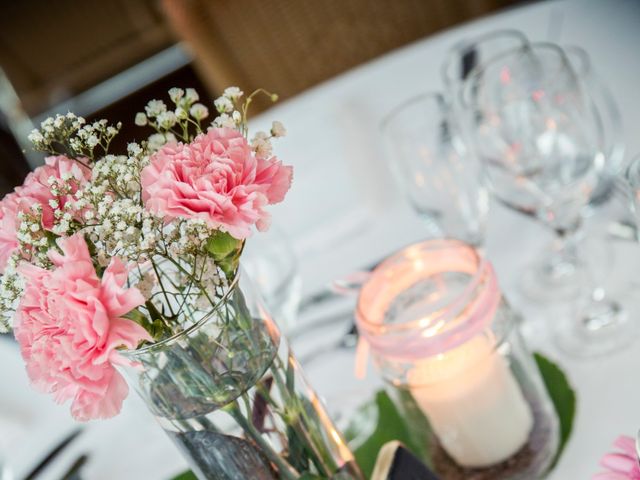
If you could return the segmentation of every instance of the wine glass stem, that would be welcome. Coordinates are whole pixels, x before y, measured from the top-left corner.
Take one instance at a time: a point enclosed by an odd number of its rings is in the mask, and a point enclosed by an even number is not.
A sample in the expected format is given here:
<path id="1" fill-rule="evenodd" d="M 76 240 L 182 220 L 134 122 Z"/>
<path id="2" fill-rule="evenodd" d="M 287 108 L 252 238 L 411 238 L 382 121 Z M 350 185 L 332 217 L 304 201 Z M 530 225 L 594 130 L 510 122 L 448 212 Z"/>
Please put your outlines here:
<path id="1" fill-rule="evenodd" d="M 577 244 L 578 238 L 579 225 L 577 223 L 574 229 L 556 229 L 557 238 L 554 244 L 553 252 L 551 256 L 547 267 L 552 278 L 560 278 L 572 275 L 575 271 L 579 261 Z"/>

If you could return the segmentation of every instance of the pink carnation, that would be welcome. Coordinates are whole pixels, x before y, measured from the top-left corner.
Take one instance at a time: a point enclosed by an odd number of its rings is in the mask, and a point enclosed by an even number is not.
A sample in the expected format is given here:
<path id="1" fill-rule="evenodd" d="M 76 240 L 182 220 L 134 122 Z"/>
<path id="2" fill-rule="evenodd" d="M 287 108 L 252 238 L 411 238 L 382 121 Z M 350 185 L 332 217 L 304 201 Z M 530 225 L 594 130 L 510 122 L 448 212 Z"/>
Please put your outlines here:
<path id="1" fill-rule="evenodd" d="M 49 205 L 49 200 L 57 200 L 61 209 L 68 202 L 79 187 L 85 185 L 91 178 L 91 170 L 76 161 L 63 156 L 52 156 L 45 159 L 45 164 L 37 168 L 27 176 L 22 186 L 15 189 L 21 204 L 27 207 L 36 203 L 42 206 L 42 223 L 44 228 L 50 230 L 54 225 L 53 208 Z M 70 176 L 71 193 L 60 196 L 54 196 L 51 191 L 51 187 L 48 182 L 51 177 L 57 180 L 62 180 L 66 176 Z"/>
<path id="2" fill-rule="evenodd" d="M 634 438 L 626 436 L 621 436 L 615 441 L 614 445 L 620 452 L 610 453 L 602 458 L 600 465 L 606 469 L 606 472 L 599 473 L 592 477 L 592 480 L 640 480 L 640 469 L 639 460 L 636 451 Z"/>
<path id="3" fill-rule="evenodd" d="M 12 193 L 5 196 L 0 203 L 0 275 L 4 273 L 8 260 L 18 247 L 18 242 L 16 234 L 17 230 L 17 215 L 19 208 L 17 194 Z"/>
<path id="4" fill-rule="evenodd" d="M 150 163 L 141 173 L 143 197 L 146 208 L 153 213 L 163 216 L 168 221 L 177 218 L 202 218 L 211 228 L 220 228 L 239 240 L 251 236 L 251 228 L 254 224 L 261 231 L 269 227 L 270 215 L 263 209 L 268 205 L 282 201 L 291 184 L 292 167 L 283 165 L 276 157 L 262 158 L 254 154 L 245 138 L 236 130 L 228 128 L 212 128 L 205 134 L 200 134 L 190 144 L 174 143 L 166 145 L 152 156 Z"/>
<path id="5" fill-rule="evenodd" d="M 55 267 L 50 271 L 25 263 L 18 269 L 26 281 L 26 289 L 18 307 L 14 329 L 32 384 L 41 391 L 52 393 L 58 404 L 72 398 L 71 412 L 74 418 L 83 421 L 98 418 L 108 418 L 117 414 L 128 391 L 127 384 L 113 366 L 128 362 L 116 352 L 118 347 L 136 348 L 140 341 L 151 338 L 146 330 L 134 322 L 121 317 L 144 302 L 144 298 L 136 288 L 124 288 L 128 271 L 119 259 L 113 258 L 100 280 L 96 274 L 86 242 L 80 233 L 57 240 L 62 253 L 51 249 L 50 258 Z"/>
<path id="6" fill-rule="evenodd" d="M 18 225 L 17 218 L 18 211 L 29 211 L 33 205 L 40 205 L 42 209 L 42 223 L 44 228 L 50 230 L 53 226 L 54 220 L 53 209 L 49 202 L 55 199 L 63 208 L 80 186 L 84 185 L 91 179 L 91 171 L 76 161 L 63 156 L 53 156 L 45 159 L 45 164 L 36 168 L 33 172 L 28 174 L 22 186 L 17 187 L 14 193 L 7 195 L 0 203 L 0 275 L 4 272 L 8 260 L 18 247 L 17 232 Z M 71 178 L 71 193 L 60 196 L 53 196 L 48 181 L 50 177 L 60 180 L 68 174 Z"/>

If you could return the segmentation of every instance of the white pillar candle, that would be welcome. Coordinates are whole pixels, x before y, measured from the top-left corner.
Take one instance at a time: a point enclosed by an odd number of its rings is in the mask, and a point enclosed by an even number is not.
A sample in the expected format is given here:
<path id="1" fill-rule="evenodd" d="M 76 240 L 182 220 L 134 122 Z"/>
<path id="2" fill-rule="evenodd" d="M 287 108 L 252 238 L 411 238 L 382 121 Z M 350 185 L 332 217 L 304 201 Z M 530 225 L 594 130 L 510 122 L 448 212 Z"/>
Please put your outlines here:
<path id="1" fill-rule="evenodd" d="M 482 335 L 478 335 L 460 346 L 441 354 L 418 361 L 408 374 L 409 387 L 417 403 L 428 418 L 433 429 L 443 447 L 458 464 L 464 467 L 486 467 L 502 462 L 518 452 L 527 441 L 534 424 L 533 415 L 504 357 L 495 351 L 495 339 Z"/>

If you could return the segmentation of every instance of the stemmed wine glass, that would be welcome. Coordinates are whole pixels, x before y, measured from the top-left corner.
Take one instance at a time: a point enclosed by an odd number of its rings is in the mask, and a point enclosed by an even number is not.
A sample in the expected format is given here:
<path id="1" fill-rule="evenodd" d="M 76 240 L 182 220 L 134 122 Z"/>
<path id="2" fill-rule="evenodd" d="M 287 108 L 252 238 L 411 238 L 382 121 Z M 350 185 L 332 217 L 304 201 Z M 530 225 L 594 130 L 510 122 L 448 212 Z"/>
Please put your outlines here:
<path id="1" fill-rule="evenodd" d="M 582 307 L 575 311 L 569 327 L 558 331 L 560 344 L 568 351 L 583 356 L 601 353 L 621 344 L 623 336 L 611 335 L 611 332 L 625 332 L 627 313 L 620 302 L 609 295 L 602 295 L 603 289 L 595 280 L 591 266 L 580 254 L 584 247 L 576 234 L 581 224 L 581 212 L 591 197 L 604 163 L 601 147 L 599 126 L 580 83 L 563 50 L 555 44 L 534 43 L 500 55 L 477 71 L 465 86 L 464 97 L 473 118 L 473 129 L 476 151 L 484 165 L 490 187 L 496 198 L 508 206 L 537 218 L 556 231 L 559 241 L 556 249 L 541 268 L 533 270 L 534 275 L 528 285 L 530 296 L 546 300 L 579 296 Z M 589 335 L 576 335 L 577 331 L 589 330 Z M 605 330 L 610 341 L 600 342 L 604 335 Z"/>
<path id="2" fill-rule="evenodd" d="M 591 357 L 620 350 L 637 340 L 640 325 L 637 320 L 640 316 L 640 301 L 636 276 L 636 266 L 640 260 L 640 246 L 637 235 L 637 222 L 634 216 L 634 207 L 629 183 L 622 177 L 611 178 L 609 193 L 591 209 L 590 215 L 585 218 L 579 234 L 581 238 L 577 245 L 585 274 L 580 296 L 576 301 L 564 306 L 559 305 L 554 309 L 553 338 L 564 351 L 578 357 Z"/>
<path id="3" fill-rule="evenodd" d="M 539 43 L 529 45 L 502 54 L 482 66 L 465 84 L 463 99 L 471 115 L 475 151 L 484 166 L 489 185 L 496 198 L 507 206 L 539 219 L 556 231 L 559 240 L 552 254 L 526 276 L 525 293 L 530 297 L 546 300 L 567 297 L 577 293 L 577 277 L 581 274 L 572 234 L 576 232 L 580 224 L 581 210 L 588 201 L 596 185 L 598 171 L 603 167 L 603 156 L 599 148 L 597 126 L 577 77 L 562 50 L 554 44 Z"/>
<path id="4" fill-rule="evenodd" d="M 388 161 L 402 188 L 415 210 L 427 219 L 433 235 L 456 238 L 472 245 L 481 246 L 484 241 L 485 226 L 488 209 L 488 193 L 483 183 L 479 163 L 469 155 L 452 115 L 450 107 L 440 93 L 427 93 L 408 100 L 391 111 L 382 121 L 381 128 L 388 150 Z"/>
<path id="5" fill-rule="evenodd" d="M 590 200 L 591 205 L 605 200 L 613 183 L 613 178 L 620 173 L 622 167 L 625 147 L 622 134 L 622 118 L 617 104 L 613 95 L 594 67 L 589 56 L 585 50 L 575 45 L 562 46 L 562 48 L 582 85 L 584 93 L 588 95 L 591 112 L 598 125 L 599 140 L 606 164 L 599 174 L 599 180 Z M 447 54 L 443 63 L 441 73 L 447 96 L 460 127 L 463 137 L 468 144 L 472 143 L 470 130 L 472 121 L 462 102 L 462 93 L 465 82 L 486 63 L 503 53 L 530 45 L 528 38 L 519 30 L 507 29 L 493 31 L 461 40 L 452 47 Z"/>
<path id="6" fill-rule="evenodd" d="M 583 91 L 589 96 L 591 112 L 598 126 L 599 140 L 605 159 L 605 166 L 599 174 L 599 182 L 590 200 L 590 204 L 594 205 L 604 201 L 614 186 L 616 177 L 620 174 L 623 167 L 625 148 L 623 133 L 622 117 L 612 92 L 596 71 L 587 52 L 583 48 L 573 45 L 566 45 L 562 47 L 571 65 L 582 83 Z"/>

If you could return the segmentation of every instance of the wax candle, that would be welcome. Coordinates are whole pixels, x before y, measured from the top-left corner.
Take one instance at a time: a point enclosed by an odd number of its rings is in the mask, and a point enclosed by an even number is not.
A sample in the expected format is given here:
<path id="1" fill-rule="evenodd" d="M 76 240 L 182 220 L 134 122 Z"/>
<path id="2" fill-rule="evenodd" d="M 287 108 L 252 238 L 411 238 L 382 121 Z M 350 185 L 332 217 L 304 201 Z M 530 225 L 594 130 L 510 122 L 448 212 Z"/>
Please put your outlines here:
<path id="1" fill-rule="evenodd" d="M 527 441 L 534 424 L 532 412 L 504 357 L 495 351 L 493 338 L 482 335 L 474 338 L 454 349 L 420 361 L 408 372 L 408 386 L 415 400 L 428 419 L 443 447 L 458 464 L 465 467 L 484 467 L 500 463 L 515 454 Z"/>

